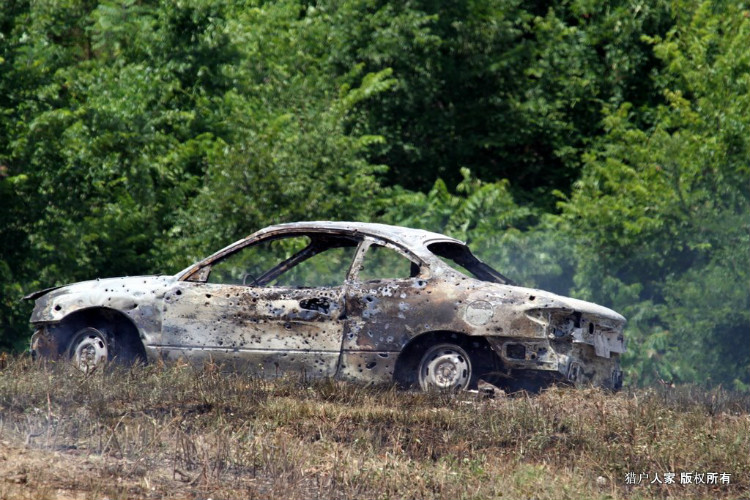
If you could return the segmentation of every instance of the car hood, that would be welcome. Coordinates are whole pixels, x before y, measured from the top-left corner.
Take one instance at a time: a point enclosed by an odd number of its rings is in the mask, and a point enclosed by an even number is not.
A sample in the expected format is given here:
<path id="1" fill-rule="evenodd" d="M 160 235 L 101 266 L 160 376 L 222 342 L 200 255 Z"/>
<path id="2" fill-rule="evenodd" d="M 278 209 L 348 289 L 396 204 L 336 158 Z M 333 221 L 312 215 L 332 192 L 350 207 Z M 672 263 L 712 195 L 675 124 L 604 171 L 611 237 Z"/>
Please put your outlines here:
<path id="1" fill-rule="evenodd" d="M 52 291 L 63 287 L 67 285 L 60 285 L 51 287 L 44 289 L 35 291 L 23 297 L 23 300 L 35 300 L 51 291 Z"/>

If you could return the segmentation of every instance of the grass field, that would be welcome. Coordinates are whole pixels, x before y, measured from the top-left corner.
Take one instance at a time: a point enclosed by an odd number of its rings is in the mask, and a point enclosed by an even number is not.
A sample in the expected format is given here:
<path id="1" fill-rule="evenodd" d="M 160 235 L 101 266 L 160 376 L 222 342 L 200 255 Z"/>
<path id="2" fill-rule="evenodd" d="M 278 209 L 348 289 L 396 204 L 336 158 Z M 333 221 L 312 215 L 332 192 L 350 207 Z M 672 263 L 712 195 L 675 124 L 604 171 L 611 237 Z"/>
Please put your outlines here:
<path id="1" fill-rule="evenodd" d="M 606 393 L 592 389 L 553 388 L 539 395 L 487 398 L 477 394 L 427 394 L 402 391 L 392 387 L 366 387 L 335 381 L 309 381 L 300 376 L 265 381 L 248 375 L 223 373 L 218 366 L 154 365 L 101 371 L 86 376 L 65 363 L 36 364 L 26 357 L 10 357 L 0 362 L 0 498 L 68 499 L 89 498 L 374 498 L 518 499 L 583 498 L 750 498 L 750 397 L 717 389 L 709 391 L 688 387 Z M 683 484 L 682 473 L 691 473 L 692 484 Z M 673 484 L 665 484 L 665 473 L 674 473 Z"/>

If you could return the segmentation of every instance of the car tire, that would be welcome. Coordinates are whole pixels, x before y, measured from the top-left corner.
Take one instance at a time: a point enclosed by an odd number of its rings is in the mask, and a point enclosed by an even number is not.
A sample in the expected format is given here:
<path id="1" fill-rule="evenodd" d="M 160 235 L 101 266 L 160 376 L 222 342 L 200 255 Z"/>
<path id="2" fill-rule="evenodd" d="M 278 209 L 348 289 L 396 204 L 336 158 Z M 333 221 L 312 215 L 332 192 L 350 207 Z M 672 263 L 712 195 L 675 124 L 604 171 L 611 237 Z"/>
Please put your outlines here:
<path id="1" fill-rule="evenodd" d="M 439 390 L 444 391 L 455 391 L 466 390 L 472 381 L 472 362 L 470 356 L 464 348 L 456 344 L 450 343 L 438 343 L 427 348 L 418 365 L 418 377 L 420 388 L 425 391 Z"/>
<path id="2" fill-rule="evenodd" d="M 110 336 L 106 332 L 106 330 L 90 327 L 86 327 L 79 330 L 72 336 L 68 349 L 68 356 L 76 367 L 85 373 L 89 373 L 102 366 L 113 359 L 115 353 L 113 343 Z"/>

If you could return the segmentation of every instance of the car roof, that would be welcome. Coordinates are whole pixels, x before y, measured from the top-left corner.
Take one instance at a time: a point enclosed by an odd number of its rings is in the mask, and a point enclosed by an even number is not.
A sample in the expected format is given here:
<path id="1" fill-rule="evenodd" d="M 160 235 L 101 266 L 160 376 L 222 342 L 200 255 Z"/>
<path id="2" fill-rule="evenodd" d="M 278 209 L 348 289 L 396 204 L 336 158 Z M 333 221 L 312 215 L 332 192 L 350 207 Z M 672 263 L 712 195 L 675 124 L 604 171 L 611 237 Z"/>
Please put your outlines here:
<path id="1" fill-rule="evenodd" d="M 389 241 L 408 250 L 421 259 L 430 261 L 433 257 L 432 253 L 425 247 L 432 242 L 447 242 L 466 245 L 461 241 L 442 234 L 419 229 L 375 223 L 335 221 L 305 221 L 279 224 L 266 227 L 244 238 L 235 242 L 174 275 L 181 280 L 206 264 L 233 252 L 239 247 L 246 245 L 249 240 L 256 240 L 275 233 L 280 235 L 298 232 L 315 232 L 354 236 L 359 235 L 365 235 L 379 239 Z"/>
<path id="2" fill-rule="evenodd" d="M 254 238 L 267 233 L 276 232 L 312 231 L 330 232 L 337 234 L 363 234 L 390 241 L 401 246 L 415 250 L 433 241 L 453 242 L 464 246 L 465 243 L 457 239 L 438 233 L 419 229 L 376 223 L 336 221 L 306 221 L 304 222 L 285 223 L 267 227 L 251 235 Z"/>

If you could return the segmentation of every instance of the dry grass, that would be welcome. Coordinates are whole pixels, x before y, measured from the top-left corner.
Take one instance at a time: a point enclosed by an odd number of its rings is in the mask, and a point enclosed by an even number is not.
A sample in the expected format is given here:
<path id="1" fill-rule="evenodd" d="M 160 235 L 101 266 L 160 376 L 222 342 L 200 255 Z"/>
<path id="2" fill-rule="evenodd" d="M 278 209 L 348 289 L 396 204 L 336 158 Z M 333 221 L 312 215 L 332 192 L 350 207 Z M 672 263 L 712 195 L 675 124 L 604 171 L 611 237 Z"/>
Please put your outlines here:
<path id="1" fill-rule="evenodd" d="M 109 370 L 86 376 L 65 363 L 41 365 L 22 357 L 10 359 L 0 373 L 0 498 L 420 498 L 736 498 L 748 495 L 750 474 L 750 398 L 718 390 L 708 392 L 692 388 L 625 392 L 614 395 L 594 390 L 551 389 L 538 396 L 488 399 L 472 394 L 424 394 L 399 391 L 391 387 L 364 387 L 346 383 L 288 378 L 270 381 L 239 374 L 226 374 L 213 365 L 197 368 L 185 365 L 151 366 Z M 731 473 L 729 485 L 681 485 L 680 472 Z M 676 485 L 649 484 L 656 473 L 676 472 Z M 627 472 L 651 474 L 639 485 L 626 485 Z"/>

